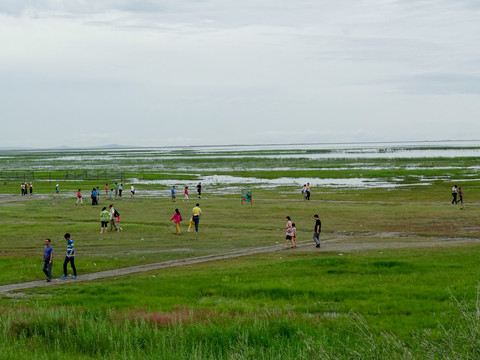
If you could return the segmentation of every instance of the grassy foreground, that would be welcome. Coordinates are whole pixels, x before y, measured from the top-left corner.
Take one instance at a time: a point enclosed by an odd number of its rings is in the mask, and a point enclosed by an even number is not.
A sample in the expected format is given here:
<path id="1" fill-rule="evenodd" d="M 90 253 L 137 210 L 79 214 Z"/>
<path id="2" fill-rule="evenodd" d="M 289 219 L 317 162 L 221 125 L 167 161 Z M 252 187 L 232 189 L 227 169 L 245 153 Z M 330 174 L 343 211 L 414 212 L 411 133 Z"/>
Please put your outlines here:
<path id="1" fill-rule="evenodd" d="M 111 359 L 279 359 L 317 359 L 478 358 L 480 354 L 480 336 L 478 290 L 480 246 L 467 246 L 455 248 L 388 250 L 340 255 L 331 253 L 285 252 L 152 272 L 123 278 L 27 291 L 25 297 L 0 300 L 0 348 L 5 358 L 66 359 L 100 358 Z"/>

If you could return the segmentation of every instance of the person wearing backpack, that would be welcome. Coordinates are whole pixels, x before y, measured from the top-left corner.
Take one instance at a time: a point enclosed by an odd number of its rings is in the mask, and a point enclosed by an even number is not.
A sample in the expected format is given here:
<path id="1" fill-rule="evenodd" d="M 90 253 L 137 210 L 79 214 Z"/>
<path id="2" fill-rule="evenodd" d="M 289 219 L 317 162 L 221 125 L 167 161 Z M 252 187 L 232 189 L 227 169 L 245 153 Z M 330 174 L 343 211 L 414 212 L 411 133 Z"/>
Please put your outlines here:
<path id="1" fill-rule="evenodd" d="M 176 230 L 175 234 L 177 235 L 181 235 L 180 226 L 180 222 L 182 221 L 182 217 L 177 207 L 173 216 L 170 220 L 171 221 L 173 220 L 175 224 L 176 228 Z"/>

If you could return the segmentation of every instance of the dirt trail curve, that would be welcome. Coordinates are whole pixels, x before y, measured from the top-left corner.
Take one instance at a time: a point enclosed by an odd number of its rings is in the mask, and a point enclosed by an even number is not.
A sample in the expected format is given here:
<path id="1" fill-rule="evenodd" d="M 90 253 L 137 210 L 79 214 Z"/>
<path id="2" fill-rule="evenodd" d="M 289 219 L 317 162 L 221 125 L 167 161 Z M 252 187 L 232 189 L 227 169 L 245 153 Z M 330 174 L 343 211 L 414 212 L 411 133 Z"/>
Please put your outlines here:
<path id="1" fill-rule="evenodd" d="M 446 246 L 454 246 L 480 243 L 480 239 L 464 238 L 421 238 L 414 236 L 406 236 L 402 234 L 392 233 L 383 233 L 373 234 L 364 234 L 334 235 L 323 241 L 321 249 L 316 249 L 312 240 L 302 241 L 298 242 L 298 248 L 286 251 L 332 251 L 347 252 L 377 249 L 415 247 Z M 272 252 L 284 250 L 283 245 L 278 245 L 245 249 L 226 253 L 174 260 L 162 262 L 116 269 L 81 275 L 75 280 L 67 279 L 53 279 L 51 283 L 47 283 L 45 280 L 39 281 L 34 281 L 0 286 L 0 294 L 7 294 L 8 292 L 21 290 L 30 288 L 62 285 L 82 281 L 87 281 L 125 275 L 171 267 L 189 265 L 206 262 Z M 380 238 L 393 237 L 397 239 L 393 242 L 378 241 Z M 404 237 L 400 241 L 397 236 Z"/>

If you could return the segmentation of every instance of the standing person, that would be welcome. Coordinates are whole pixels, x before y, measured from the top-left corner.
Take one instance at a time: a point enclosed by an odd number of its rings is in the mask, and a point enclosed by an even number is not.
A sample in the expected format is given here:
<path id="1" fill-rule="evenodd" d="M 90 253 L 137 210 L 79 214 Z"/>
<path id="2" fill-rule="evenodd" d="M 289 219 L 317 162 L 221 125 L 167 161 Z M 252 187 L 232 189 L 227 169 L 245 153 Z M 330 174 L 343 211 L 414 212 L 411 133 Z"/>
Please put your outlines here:
<path id="1" fill-rule="evenodd" d="M 460 202 L 463 206 L 463 195 L 464 195 L 462 187 L 459 187 L 458 192 L 458 198 L 459 196 L 458 202 Z"/>
<path id="2" fill-rule="evenodd" d="M 59 195 L 59 184 L 56 184 L 55 193 L 54 197 L 58 197 Z"/>
<path id="3" fill-rule="evenodd" d="M 45 274 L 47 277 L 47 282 L 51 282 L 52 273 L 53 257 L 54 248 L 51 245 L 51 241 L 48 237 L 46 240 L 45 238 L 45 243 L 43 259 L 43 265 L 42 269 Z"/>
<path id="4" fill-rule="evenodd" d="M 296 242 L 297 238 L 296 227 L 295 223 L 292 222 L 292 228 L 293 232 L 292 241 L 292 248 L 296 248 L 297 247 Z"/>
<path id="5" fill-rule="evenodd" d="M 314 215 L 315 225 L 314 230 L 313 239 L 315 243 L 317 248 L 320 248 L 320 240 L 321 226 L 321 222 L 318 215 L 316 214 Z"/>
<path id="6" fill-rule="evenodd" d="M 306 200 L 307 193 L 306 192 L 306 184 L 304 184 L 301 193 L 302 191 L 303 199 L 304 200 Z"/>
<path id="7" fill-rule="evenodd" d="M 119 197 L 122 197 L 123 186 L 122 182 L 119 186 L 119 190 L 118 188 L 119 193 Z"/>
<path id="8" fill-rule="evenodd" d="M 75 204 L 75 206 L 77 206 L 79 201 L 81 204 L 82 205 L 83 205 L 83 201 L 81 193 L 81 189 L 78 189 L 77 194 L 77 200 Z"/>
<path id="9" fill-rule="evenodd" d="M 201 198 L 202 185 L 200 181 L 199 184 L 195 187 L 197 187 L 198 198 Z"/>
<path id="10" fill-rule="evenodd" d="M 25 194 L 25 184 L 23 183 L 21 183 L 21 193 L 23 197 Z"/>
<path id="11" fill-rule="evenodd" d="M 100 193 L 98 185 L 96 188 L 96 201 L 98 205 L 98 201 L 100 200 Z"/>
<path id="12" fill-rule="evenodd" d="M 457 204 L 457 194 L 458 190 L 457 189 L 457 185 L 454 185 L 453 189 L 452 187 L 452 198 L 453 196 L 452 204 Z"/>
<path id="13" fill-rule="evenodd" d="M 95 188 L 92 188 L 91 196 L 92 202 L 92 206 L 96 205 L 96 192 Z"/>
<path id="14" fill-rule="evenodd" d="M 173 220 L 175 224 L 176 230 L 175 235 L 181 235 L 180 226 L 180 222 L 182 221 L 182 217 L 177 207 L 173 216 L 170 220 L 171 221 Z"/>
<path id="15" fill-rule="evenodd" d="M 176 196 L 175 190 L 175 186 L 172 186 L 171 191 L 171 196 L 172 202 L 175 202 Z"/>
<path id="16" fill-rule="evenodd" d="M 31 181 L 29 184 L 30 194 L 33 194 L 33 185 Z"/>
<path id="17" fill-rule="evenodd" d="M 113 231 L 114 228 L 116 228 L 115 225 L 115 210 L 112 204 L 109 205 L 110 223 L 110 231 Z"/>
<path id="18" fill-rule="evenodd" d="M 311 190 L 310 185 L 308 182 L 306 185 L 306 200 L 310 200 L 310 192 Z"/>
<path id="19" fill-rule="evenodd" d="M 292 243 L 293 235 L 293 229 L 292 222 L 290 216 L 286 216 L 286 226 L 285 230 L 286 234 L 285 241 L 285 248 L 289 248 L 288 247 L 289 242 L 291 242 L 293 247 L 293 241 Z"/>
<path id="20" fill-rule="evenodd" d="M 108 184 L 105 185 L 105 191 L 107 197 L 109 194 Z"/>
<path id="21" fill-rule="evenodd" d="M 189 223 L 188 232 L 189 232 L 193 231 L 195 227 L 195 223 L 193 219 L 193 216 L 192 216 L 189 221 Z"/>
<path id="22" fill-rule="evenodd" d="M 70 235 L 71 234 L 67 233 L 63 236 L 67 242 L 67 252 L 63 265 L 63 270 L 64 274 L 60 277 L 63 278 L 67 278 L 67 264 L 70 262 L 73 272 L 73 274 L 72 279 L 73 279 L 77 278 L 77 274 L 76 269 L 74 262 L 75 254 L 74 243 L 72 239 L 71 240 Z"/>
<path id="23" fill-rule="evenodd" d="M 195 207 L 192 210 L 192 220 L 194 221 L 195 225 L 195 232 L 198 232 L 198 228 L 200 216 L 202 215 L 202 211 L 200 207 L 198 202 Z"/>
<path id="24" fill-rule="evenodd" d="M 117 197 L 118 195 L 118 184 L 119 183 L 115 182 L 114 189 L 114 196 Z"/>
<path id="25" fill-rule="evenodd" d="M 132 184 L 130 189 L 131 193 L 131 197 L 133 198 L 135 194 L 135 188 L 133 184 Z"/>
<path id="26" fill-rule="evenodd" d="M 183 201 L 187 200 L 186 201 L 190 200 L 189 199 L 188 194 L 188 186 L 185 186 L 184 193 L 184 199 Z"/>
<path id="27" fill-rule="evenodd" d="M 100 213 L 101 225 L 101 229 L 100 233 L 104 233 L 103 232 L 107 233 L 108 223 L 110 219 L 110 214 L 106 207 L 103 207 L 101 212 Z"/>

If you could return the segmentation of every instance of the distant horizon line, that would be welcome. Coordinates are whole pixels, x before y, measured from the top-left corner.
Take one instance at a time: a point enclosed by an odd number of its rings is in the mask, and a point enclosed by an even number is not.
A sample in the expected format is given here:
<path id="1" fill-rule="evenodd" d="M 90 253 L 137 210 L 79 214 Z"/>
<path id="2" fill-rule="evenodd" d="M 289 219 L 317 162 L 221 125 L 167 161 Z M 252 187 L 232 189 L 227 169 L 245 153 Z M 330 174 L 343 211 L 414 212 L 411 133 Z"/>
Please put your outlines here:
<path id="1" fill-rule="evenodd" d="M 137 149 L 164 148 L 204 148 L 227 147 L 246 147 L 257 146 L 261 147 L 276 146 L 289 146 L 328 145 L 344 145 L 367 144 L 394 144 L 423 143 L 463 142 L 471 142 L 480 141 L 479 139 L 460 140 L 456 139 L 452 140 L 443 139 L 441 140 L 412 140 L 380 141 L 364 141 L 342 142 L 317 142 L 295 143 L 277 143 L 259 144 L 226 144 L 204 145 L 175 145 L 153 146 L 144 146 L 128 145 L 112 144 L 99 146 L 70 147 L 65 145 L 48 148 L 22 147 L 0 147 L 0 151 L 44 151 L 65 150 L 69 151 L 80 150 L 100 150 Z"/>

